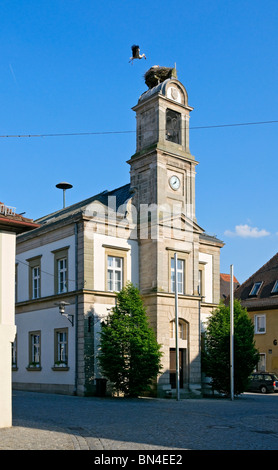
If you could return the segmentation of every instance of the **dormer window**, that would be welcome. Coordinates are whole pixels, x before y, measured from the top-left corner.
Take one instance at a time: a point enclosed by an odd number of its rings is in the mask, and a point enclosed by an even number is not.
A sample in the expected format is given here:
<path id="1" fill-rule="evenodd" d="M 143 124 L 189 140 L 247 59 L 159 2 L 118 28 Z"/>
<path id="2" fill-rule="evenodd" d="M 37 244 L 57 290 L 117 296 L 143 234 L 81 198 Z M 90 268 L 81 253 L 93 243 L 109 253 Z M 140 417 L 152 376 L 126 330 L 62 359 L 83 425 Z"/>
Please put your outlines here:
<path id="1" fill-rule="evenodd" d="M 278 294 L 278 280 L 276 280 L 276 281 L 271 292 L 273 294 Z"/>
<path id="2" fill-rule="evenodd" d="M 262 282 L 255 282 L 250 292 L 249 296 L 254 296 L 258 295 L 258 293 L 262 284 Z"/>

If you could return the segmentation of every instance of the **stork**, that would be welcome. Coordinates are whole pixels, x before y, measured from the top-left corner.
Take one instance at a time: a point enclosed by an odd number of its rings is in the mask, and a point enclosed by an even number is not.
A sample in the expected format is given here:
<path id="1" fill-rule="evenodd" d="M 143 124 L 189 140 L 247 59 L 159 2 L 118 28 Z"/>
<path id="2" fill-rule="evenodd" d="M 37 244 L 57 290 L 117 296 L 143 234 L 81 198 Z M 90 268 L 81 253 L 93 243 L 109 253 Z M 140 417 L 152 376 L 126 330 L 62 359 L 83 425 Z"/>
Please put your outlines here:
<path id="1" fill-rule="evenodd" d="M 146 57 L 144 53 L 142 54 L 140 54 L 140 50 L 139 45 L 134 45 L 131 47 L 132 51 L 132 57 L 130 57 L 130 61 L 128 61 L 133 63 L 134 58 L 135 59 L 140 59 L 145 58 L 146 60 Z"/>

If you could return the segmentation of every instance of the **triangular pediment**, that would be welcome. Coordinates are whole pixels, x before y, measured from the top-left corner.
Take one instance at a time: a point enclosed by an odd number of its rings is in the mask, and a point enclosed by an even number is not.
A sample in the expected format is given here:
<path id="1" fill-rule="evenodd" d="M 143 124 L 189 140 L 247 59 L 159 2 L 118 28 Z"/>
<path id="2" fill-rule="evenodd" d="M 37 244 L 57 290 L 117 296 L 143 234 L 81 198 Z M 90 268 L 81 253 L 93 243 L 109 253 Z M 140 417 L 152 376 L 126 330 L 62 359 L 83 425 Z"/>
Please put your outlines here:
<path id="1" fill-rule="evenodd" d="M 174 229 L 178 229 L 184 231 L 188 231 L 193 232 L 197 234 L 202 234 L 205 232 L 204 229 L 199 226 L 195 220 L 187 216 L 183 213 L 178 213 L 180 214 L 172 214 L 168 216 L 164 214 L 163 215 L 160 219 L 160 225 Z"/>

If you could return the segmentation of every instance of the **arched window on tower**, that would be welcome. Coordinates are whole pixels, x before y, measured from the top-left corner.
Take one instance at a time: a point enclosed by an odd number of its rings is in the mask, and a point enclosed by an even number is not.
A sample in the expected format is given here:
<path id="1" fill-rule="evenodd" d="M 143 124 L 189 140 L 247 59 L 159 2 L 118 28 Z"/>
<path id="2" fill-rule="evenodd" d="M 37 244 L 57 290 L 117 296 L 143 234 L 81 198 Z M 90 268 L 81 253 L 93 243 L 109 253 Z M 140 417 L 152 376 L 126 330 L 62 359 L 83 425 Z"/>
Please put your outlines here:
<path id="1" fill-rule="evenodd" d="M 165 139 L 168 141 L 175 142 L 173 143 L 181 144 L 181 114 L 177 112 L 167 108 L 166 113 L 166 128 Z"/>

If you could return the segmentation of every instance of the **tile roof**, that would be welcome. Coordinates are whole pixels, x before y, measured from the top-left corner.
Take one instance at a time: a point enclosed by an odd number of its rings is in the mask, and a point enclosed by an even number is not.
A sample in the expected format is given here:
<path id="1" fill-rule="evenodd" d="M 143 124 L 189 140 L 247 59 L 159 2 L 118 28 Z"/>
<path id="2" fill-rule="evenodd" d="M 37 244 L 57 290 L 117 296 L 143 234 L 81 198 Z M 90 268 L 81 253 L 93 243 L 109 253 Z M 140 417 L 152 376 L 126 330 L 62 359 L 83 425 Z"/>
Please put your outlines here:
<path id="1" fill-rule="evenodd" d="M 228 274 L 220 273 L 220 295 L 221 299 L 226 299 L 229 297 L 230 293 L 230 274 Z M 240 284 L 239 283 L 235 276 L 233 277 L 234 281 L 234 289 L 237 289 Z"/>
<path id="2" fill-rule="evenodd" d="M 0 229 L 7 229 L 14 232 L 19 233 L 25 232 L 33 229 L 39 227 L 39 224 L 35 223 L 32 219 L 21 216 L 23 215 L 15 213 L 15 208 L 8 206 L 1 202 L 0 203 Z"/>
<path id="3" fill-rule="evenodd" d="M 220 276 L 223 281 L 231 283 L 230 282 L 230 274 L 225 274 L 221 273 Z M 233 276 L 234 282 L 235 283 L 239 284 L 239 283 L 235 276 Z"/>
<path id="4" fill-rule="evenodd" d="M 41 224 L 57 221 L 59 220 L 75 214 L 82 213 L 88 205 L 89 205 L 93 202 L 97 201 L 101 203 L 106 206 L 108 206 L 108 198 L 115 196 L 116 206 L 116 210 L 128 200 L 131 196 L 130 187 L 130 183 L 110 191 L 106 190 L 96 195 L 81 201 L 72 205 L 59 210 L 55 212 L 42 217 L 35 221 Z"/>
<path id="5" fill-rule="evenodd" d="M 211 235 L 206 232 L 204 232 L 200 234 L 200 239 L 201 239 L 208 242 L 215 243 L 221 246 L 224 246 L 224 242 L 222 240 L 218 239 L 216 235 Z"/>
<path id="6" fill-rule="evenodd" d="M 272 290 L 276 281 L 278 278 L 278 252 L 273 257 L 243 283 L 235 292 L 235 297 L 241 300 L 242 304 L 248 308 L 265 307 L 278 306 L 278 295 L 273 294 Z M 261 288 L 259 290 L 257 296 L 249 296 L 252 288 L 256 282 L 262 282 Z"/>

